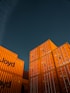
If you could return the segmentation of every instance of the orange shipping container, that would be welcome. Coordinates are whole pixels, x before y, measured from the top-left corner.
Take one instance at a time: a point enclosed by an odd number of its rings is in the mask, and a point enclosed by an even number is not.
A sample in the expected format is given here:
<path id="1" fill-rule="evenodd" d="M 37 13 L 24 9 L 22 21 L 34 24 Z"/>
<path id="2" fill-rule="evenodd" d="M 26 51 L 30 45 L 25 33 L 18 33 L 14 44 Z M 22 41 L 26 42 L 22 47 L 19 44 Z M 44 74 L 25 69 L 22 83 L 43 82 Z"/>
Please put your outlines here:
<path id="1" fill-rule="evenodd" d="M 60 45 L 60 50 L 64 59 L 65 63 L 65 64 L 70 63 L 70 50 L 69 43 L 67 43 L 63 44 L 61 47 Z"/>
<path id="2" fill-rule="evenodd" d="M 60 93 L 60 91 L 57 78 L 56 73 L 56 72 L 57 71 L 53 70 L 47 73 L 45 73 L 41 75 L 35 76 L 31 78 L 30 79 L 30 93 Z"/>
<path id="3" fill-rule="evenodd" d="M 37 75 L 39 76 L 36 76 L 32 78 L 30 78 L 30 93 L 43 93 L 42 90 L 42 86 L 41 85 L 42 81 L 41 76 Z"/>
<path id="4" fill-rule="evenodd" d="M 39 60 L 35 60 L 35 61 L 30 63 L 29 66 L 29 77 L 32 77 L 40 74 L 40 60 L 38 59 Z"/>
<path id="5" fill-rule="evenodd" d="M 49 39 L 42 44 L 30 51 L 30 62 L 31 62 L 38 59 L 38 58 L 43 56 L 47 54 L 53 50 L 57 48 L 57 46 Z"/>
<path id="6" fill-rule="evenodd" d="M 58 48 L 53 51 L 54 60 L 56 65 L 56 67 L 62 66 L 67 64 L 70 63 L 70 52 L 69 45 L 70 44 L 66 43 L 64 44 Z"/>
<path id="7" fill-rule="evenodd" d="M 1 70 L 13 73 L 14 74 L 16 74 L 22 76 L 23 75 L 24 65 L 24 61 L 14 56 L 14 53 L 12 54 L 8 52 L 8 53 L 7 55 L 7 51 L 5 48 L 3 52 L 3 50 L 1 51 L 0 52 L 0 70 Z M 4 51 L 6 50 L 6 52 Z"/>
<path id="8" fill-rule="evenodd" d="M 22 82 L 22 78 L 12 74 L 2 71 L 0 71 L 0 93 L 21 93 Z"/>
<path id="9" fill-rule="evenodd" d="M 15 63 L 14 73 L 20 76 L 23 76 L 24 68 L 24 61 L 18 58 Z"/>
<path id="10" fill-rule="evenodd" d="M 70 78 L 70 63 L 66 65 L 69 76 Z"/>
<path id="11" fill-rule="evenodd" d="M 57 69 L 57 70 L 60 83 L 61 89 L 62 89 L 62 93 L 70 93 L 70 81 L 67 71 L 66 66 L 64 66 Z"/>
<path id="12" fill-rule="evenodd" d="M 38 59 L 39 57 L 39 47 L 35 48 L 34 49 L 30 51 L 30 62 L 32 62 Z"/>
<path id="13" fill-rule="evenodd" d="M 49 39 L 50 40 L 45 41 L 44 43 L 40 45 L 40 57 L 42 57 L 47 54 L 51 52 L 52 51 L 58 47 Z"/>
<path id="14" fill-rule="evenodd" d="M 47 73 L 42 74 L 42 84 L 41 89 L 42 87 L 42 93 L 60 93 L 60 91 L 57 78 L 56 72 L 57 71 L 53 70 L 51 71 L 50 71 Z"/>
<path id="15" fill-rule="evenodd" d="M 52 53 L 48 53 L 48 54 L 42 57 L 41 58 L 41 70 L 42 74 L 43 72 L 47 72 L 51 70 L 55 69 L 53 58 Z"/>

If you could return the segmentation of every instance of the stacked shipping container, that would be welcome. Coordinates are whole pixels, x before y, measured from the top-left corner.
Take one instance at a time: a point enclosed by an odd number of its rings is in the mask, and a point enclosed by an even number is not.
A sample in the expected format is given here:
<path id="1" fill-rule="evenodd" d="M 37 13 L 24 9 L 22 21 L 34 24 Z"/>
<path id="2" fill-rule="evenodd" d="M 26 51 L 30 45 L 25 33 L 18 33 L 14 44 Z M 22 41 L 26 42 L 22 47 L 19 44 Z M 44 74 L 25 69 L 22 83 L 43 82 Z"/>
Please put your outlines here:
<path id="1" fill-rule="evenodd" d="M 41 63 L 42 63 L 41 66 L 41 72 L 43 68 L 43 71 L 41 75 L 42 79 L 42 87 L 44 87 L 42 93 L 59 93 L 58 81 L 56 77 L 57 77 L 57 76 L 54 63 L 52 53 L 50 53 L 48 54 L 42 58 Z"/>
<path id="2" fill-rule="evenodd" d="M 30 52 L 30 59 L 29 70 L 30 74 L 29 72 L 30 82 L 30 93 L 55 93 L 55 91 L 58 91 L 57 82 L 55 82 L 55 78 L 58 79 L 54 76 L 56 76 L 55 69 L 54 71 L 55 68 L 53 60 L 51 51 L 57 48 L 55 44 L 53 44 L 51 40 L 49 40 L 45 42 L 36 48 L 31 51 Z M 54 89 L 52 92 L 53 86 L 54 88 Z M 54 86 L 53 85 L 54 83 Z"/>
<path id="3" fill-rule="evenodd" d="M 69 70 L 70 66 L 70 50 L 69 45 L 70 44 L 66 43 L 64 44 L 58 48 L 53 51 L 54 60 L 57 68 L 58 77 L 59 79 L 62 91 L 62 93 L 70 93 L 70 73 L 69 75 L 70 71 L 70 68 Z"/>
<path id="4" fill-rule="evenodd" d="M 0 71 L 0 93 L 21 93 L 22 82 L 22 78 L 16 75 L 9 73 L 8 73 L 4 71 Z"/>
<path id="5" fill-rule="evenodd" d="M 0 93 L 21 93 L 22 81 L 23 72 L 24 66 L 24 61 L 18 58 L 18 55 L 1 46 L 0 47 Z"/>
<path id="6" fill-rule="evenodd" d="M 57 48 L 55 44 L 53 44 L 51 40 L 49 40 L 45 42 L 31 51 L 30 52 L 30 59 L 29 70 L 30 86 L 30 93 L 70 93 L 70 45 L 67 43 L 64 44 Z"/>
<path id="7" fill-rule="evenodd" d="M 40 72 L 40 65 L 39 52 L 39 47 L 35 48 L 35 49 L 31 51 L 30 56 L 30 65 L 29 63 L 30 67 L 29 65 L 29 70 L 30 84 L 30 93 L 38 93 L 39 92 L 38 87 L 39 89 L 38 85 L 38 81 Z M 40 93 L 41 93 L 41 92 L 40 91 Z"/>

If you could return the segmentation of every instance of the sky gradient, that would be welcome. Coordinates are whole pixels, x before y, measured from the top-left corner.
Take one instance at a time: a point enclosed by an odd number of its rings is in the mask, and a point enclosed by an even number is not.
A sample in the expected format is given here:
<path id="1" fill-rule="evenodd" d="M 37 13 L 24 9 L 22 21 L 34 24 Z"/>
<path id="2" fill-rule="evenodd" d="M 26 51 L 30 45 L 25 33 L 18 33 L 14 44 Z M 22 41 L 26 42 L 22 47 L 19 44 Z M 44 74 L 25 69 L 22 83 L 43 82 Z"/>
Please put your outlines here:
<path id="1" fill-rule="evenodd" d="M 58 46 L 68 41 L 70 44 L 70 0 L 38 0 L 10 0 L 4 1 L 5 0 L 1 1 L 0 1 L 1 3 L 0 4 L 2 4 L 0 11 L 0 15 L 2 15 L 0 19 L 1 19 L 0 24 L 0 39 L 1 45 L 2 45 L 11 50 L 15 52 L 19 55 L 19 57 L 25 61 L 25 70 L 28 70 L 29 60 L 29 51 L 46 40 L 50 38 L 54 43 L 58 45 Z M 2 12 L 3 10 L 3 14 Z M 2 3 L 3 2 L 3 5 Z"/>

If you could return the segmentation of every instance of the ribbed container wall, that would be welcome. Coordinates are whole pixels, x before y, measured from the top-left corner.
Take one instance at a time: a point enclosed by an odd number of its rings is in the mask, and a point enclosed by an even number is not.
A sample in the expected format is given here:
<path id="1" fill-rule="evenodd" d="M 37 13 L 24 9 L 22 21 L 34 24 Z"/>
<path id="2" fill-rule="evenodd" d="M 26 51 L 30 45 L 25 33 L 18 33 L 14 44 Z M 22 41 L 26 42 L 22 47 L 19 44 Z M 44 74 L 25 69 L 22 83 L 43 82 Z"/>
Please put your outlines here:
<path id="1" fill-rule="evenodd" d="M 62 45 L 61 46 L 53 51 L 54 60 L 55 60 L 56 67 L 59 67 L 67 64 L 70 63 L 70 51 L 69 44 L 67 43 Z"/>
<path id="2" fill-rule="evenodd" d="M 24 65 L 24 61 L 18 58 L 17 59 L 15 62 L 15 64 L 14 73 L 22 77 L 23 77 Z"/>
<path id="3" fill-rule="evenodd" d="M 47 41 L 43 43 L 39 46 L 40 48 L 40 58 L 46 55 L 58 47 L 50 40 L 47 40 Z"/>
<path id="4" fill-rule="evenodd" d="M 47 86 L 49 89 L 51 88 L 48 86 L 50 85 L 47 85 L 47 81 L 48 83 L 49 84 L 49 82 L 49 81 L 45 79 L 47 78 L 52 79 L 53 79 L 53 83 L 50 81 L 50 82 L 51 83 L 54 84 L 54 88 L 53 93 L 56 93 L 55 91 L 59 91 L 58 90 L 58 86 L 56 86 L 57 84 L 57 77 L 55 82 L 54 80 L 56 79 L 54 77 L 55 75 L 56 74 L 55 71 L 54 71 L 55 68 L 53 60 L 51 51 L 55 49 L 56 48 L 58 47 L 50 40 L 47 41 L 35 48 L 31 51 L 30 52 L 30 57 L 29 70 L 29 74 L 30 88 L 30 93 L 51 93 L 53 92 L 48 92 L 50 91 L 45 89 L 47 89 Z M 48 74 L 51 74 L 51 76 L 48 76 Z M 55 90 L 55 87 L 57 87 L 57 89 Z M 53 89 L 53 85 L 51 85 L 52 87 Z M 53 72 L 50 71 L 52 71 L 53 69 Z M 55 73 L 54 75 L 53 73 L 54 73 Z M 46 83 L 44 82 L 46 81 Z M 50 77 L 52 78 L 49 78 Z"/>
<path id="5" fill-rule="evenodd" d="M 29 61 L 30 63 L 35 61 L 35 60 L 39 59 L 39 47 L 37 47 L 31 51 L 30 52 L 30 56 Z"/>
<path id="6" fill-rule="evenodd" d="M 29 70 L 30 77 L 36 76 L 40 74 L 40 59 L 36 60 L 35 61 L 30 63 L 30 72 Z"/>
<path id="7" fill-rule="evenodd" d="M 29 70 L 29 75 L 30 89 L 30 93 L 41 93 L 40 89 L 41 90 L 40 82 L 42 81 L 38 78 L 40 78 L 39 74 L 40 76 L 40 64 L 39 51 L 39 47 L 37 47 L 31 51 L 30 52 L 30 57 Z M 40 88 L 39 89 L 39 87 L 40 87 Z"/>
<path id="8" fill-rule="evenodd" d="M 64 66 L 57 69 L 57 70 L 60 83 L 61 89 L 62 89 L 62 93 L 70 93 L 70 79 L 67 71 L 66 66 Z"/>
<path id="9" fill-rule="evenodd" d="M 59 93 L 60 91 L 58 84 L 58 79 L 57 78 L 56 71 L 54 70 L 52 70 L 46 73 L 43 73 L 42 76 L 42 88 L 41 86 L 42 90 L 42 93 Z"/>
<path id="10" fill-rule="evenodd" d="M 50 39 L 46 41 L 40 45 L 30 51 L 29 60 L 30 64 L 32 61 L 33 63 L 35 59 L 36 61 L 37 59 L 42 57 L 47 54 L 53 50 L 57 48 L 57 47 Z"/>
<path id="11" fill-rule="evenodd" d="M 13 73 L 18 75 L 21 76 L 23 75 L 23 73 L 24 61 L 18 58 L 16 54 L 15 56 L 15 53 L 10 52 L 10 54 L 8 49 L 6 50 L 5 48 L 3 52 L 3 47 L 1 51 L 1 47 L 0 49 L 0 70 L 1 70 Z M 12 53 L 12 54 L 11 55 L 11 53 Z"/>
<path id="12" fill-rule="evenodd" d="M 20 59 L 19 59 L 17 54 L 1 46 L 0 47 L 0 93 L 21 93 L 22 81 L 23 74 L 24 68 L 24 61 Z"/>
<path id="13" fill-rule="evenodd" d="M 58 77 L 62 91 L 62 93 L 70 93 L 70 50 L 69 45 L 70 44 L 66 43 L 62 45 L 58 48 L 53 51 L 54 60 L 56 65 Z"/>
<path id="14" fill-rule="evenodd" d="M 48 72 L 54 69 L 55 69 L 55 67 L 53 59 L 52 53 L 48 53 L 48 54 L 40 58 L 41 64 L 41 73 L 46 72 Z"/>
<path id="15" fill-rule="evenodd" d="M 42 90 L 41 83 L 41 77 L 42 76 L 39 75 L 35 76 L 31 78 L 30 79 L 30 93 L 42 93 L 42 92 L 41 88 Z"/>
<path id="16" fill-rule="evenodd" d="M 33 76 L 34 71 L 35 73 L 36 68 L 40 68 L 37 70 L 40 72 L 41 72 L 41 64 L 44 63 L 39 61 L 44 58 L 45 59 L 44 57 L 48 54 L 52 52 L 51 51 L 55 49 L 56 48 L 58 47 L 50 40 L 47 40 L 47 41 L 37 47 L 30 51 L 30 55 L 29 60 L 30 60 L 29 67 L 29 75 L 31 78 L 31 71 Z M 53 68 L 53 63 L 51 65 Z M 50 57 L 51 59 L 51 56 Z M 43 59 L 43 61 L 44 61 L 44 60 Z M 49 62 L 48 63 L 49 65 Z M 37 65 L 38 65 L 38 66 L 37 67 Z M 37 73 L 38 73 L 38 72 L 37 71 Z M 39 71 L 39 70 L 40 70 L 40 71 Z"/>
<path id="17" fill-rule="evenodd" d="M 52 53 L 48 53 L 48 54 L 42 57 L 41 60 L 41 67 L 42 75 L 41 73 L 42 79 L 42 86 L 43 88 L 42 93 L 59 93 L 60 89 L 59 88 L 58 82 L 59 84 L 57 77 L 56 71 L 55 67 Z"/>
<path id="18" fill-rule="evenodd" d="M 22 79 L 22 78 L 12 74 L 2 71 L 0 71 L 0 93 L 21 93 Z"/>
<path id="19" fill-rule="evenodd" d="M 30 93 L 70 93 L 70 46 L 68 42 L 67 42 L 59 47 L 55 47 L 57 46 L 51 42 L 53 41 L 49 40 L 48 40 L 31 51 L 30 52 L 30 58 L 29 71 L 30 89 Z"/>

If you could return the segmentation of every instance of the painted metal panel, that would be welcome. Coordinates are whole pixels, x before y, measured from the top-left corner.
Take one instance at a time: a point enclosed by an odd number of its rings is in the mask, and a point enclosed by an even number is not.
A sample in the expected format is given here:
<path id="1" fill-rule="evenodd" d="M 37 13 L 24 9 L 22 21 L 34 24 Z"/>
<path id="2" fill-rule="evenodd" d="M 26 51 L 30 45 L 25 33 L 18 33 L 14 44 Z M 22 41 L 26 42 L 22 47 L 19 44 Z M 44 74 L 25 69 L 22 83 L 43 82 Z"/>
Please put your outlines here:
<path id="1" fill-rule="evenodd" d="M 21 93 L 22 79 L 22 78 L 12 74 L 2 71 L 0 71 L 0 93 Z"/>

